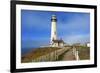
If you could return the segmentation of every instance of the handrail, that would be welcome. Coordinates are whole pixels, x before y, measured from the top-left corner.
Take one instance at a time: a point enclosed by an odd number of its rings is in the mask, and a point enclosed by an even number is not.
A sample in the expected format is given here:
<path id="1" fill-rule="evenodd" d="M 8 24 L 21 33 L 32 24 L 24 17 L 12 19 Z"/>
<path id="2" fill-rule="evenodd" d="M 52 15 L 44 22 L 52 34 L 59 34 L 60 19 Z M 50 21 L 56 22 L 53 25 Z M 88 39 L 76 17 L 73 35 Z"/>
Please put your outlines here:
<path id="1" fill-rule="evenodd" d="M 63 47 L 63 48 L 52 52 L 45 55 L 43 55 L 37 58 L 33 59 L 32 58 L 32 62 L 36 62 L 49 61 L 53 61 L 58 60 L 59 56 L 63 54 L 63 53 L 69 49 L 69 47 Z"/>

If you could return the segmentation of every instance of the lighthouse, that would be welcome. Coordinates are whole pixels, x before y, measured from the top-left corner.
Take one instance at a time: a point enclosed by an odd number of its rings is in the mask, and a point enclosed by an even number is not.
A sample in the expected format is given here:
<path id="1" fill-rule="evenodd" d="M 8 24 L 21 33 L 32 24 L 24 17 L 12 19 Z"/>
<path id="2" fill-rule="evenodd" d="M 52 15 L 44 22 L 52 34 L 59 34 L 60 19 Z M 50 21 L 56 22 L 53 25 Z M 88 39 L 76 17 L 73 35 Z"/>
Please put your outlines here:
<path id="1" fill-rule="evenodd" d="M 56 15 L 52 15 L 51 20 L 51 36 L 50 43 L 51 45 L 49 46 L 54 47 L 60 47 L 64 46 L 64 41 L 62 39 L 58 39 L 57 34 L 57 20 Z"/>
<path id="2" fill-rule="evenodd" d="M 52 15 L 51 20 L 51 43 L 53 43 L 53 40 L 57 40 L 57 20 L 56 15 Z"/>

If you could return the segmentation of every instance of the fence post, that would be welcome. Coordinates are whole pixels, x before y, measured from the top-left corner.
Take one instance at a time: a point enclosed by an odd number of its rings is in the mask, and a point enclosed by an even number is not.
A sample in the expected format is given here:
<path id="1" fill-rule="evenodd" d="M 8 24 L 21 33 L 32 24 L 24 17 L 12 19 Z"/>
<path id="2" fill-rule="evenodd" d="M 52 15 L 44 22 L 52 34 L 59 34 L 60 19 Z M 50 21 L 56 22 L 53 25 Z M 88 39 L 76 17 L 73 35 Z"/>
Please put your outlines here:
<path id="1" fill-rule="evenodd" d="M 79 55 L 77 50 L 75 50 L 77 49 L 73 47 L 73 55 L 75 55 L 76 60 L 79 60 Z"/>
<path id="2" fill-rule="evenodd" d="M 79 55 L 77 50 L 76 53 L 76 60 L 79 60 Z"/>

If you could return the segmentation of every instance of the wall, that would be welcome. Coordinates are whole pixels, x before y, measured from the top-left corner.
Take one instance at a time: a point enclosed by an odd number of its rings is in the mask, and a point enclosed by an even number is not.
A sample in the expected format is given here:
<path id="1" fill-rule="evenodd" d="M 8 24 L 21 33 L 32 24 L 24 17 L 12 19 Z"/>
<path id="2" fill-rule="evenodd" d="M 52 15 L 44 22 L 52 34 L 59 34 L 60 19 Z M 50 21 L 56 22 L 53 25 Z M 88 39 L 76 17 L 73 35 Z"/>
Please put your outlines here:
<path id="1" fill-rule="evenodd" d="M 10 70 L 9 66 L 10 68 L 10 0 L 1 0 L 0 3 L 0 73 L 10 73 L 9 68 Z M 34 0 L 35 1 L 42 1 L 55 2 L 59 2 L 57 3 L 61 2 L 63 3 L 67 2 L 66 3 L 68 2 L 82 4 L 98 4 L 98 66 L 97 68 L 92 68 L 78 69 L 64 70 L 47 71 L 37 72 L 33 72 L 36 73 L 76 73 L 74 72 L 81 73 L 99 73 L 100 71 L 100 32 L 99 34 L 100 28 L 99 29 L 100 25 L 100 16 L 99 18 L 100 14 L 100 1 L 98 0 Z M 32 72 L 28 72 L 26 73 L 30 73 Z M 98 1 L 98 3 L 96 2 Z"/>

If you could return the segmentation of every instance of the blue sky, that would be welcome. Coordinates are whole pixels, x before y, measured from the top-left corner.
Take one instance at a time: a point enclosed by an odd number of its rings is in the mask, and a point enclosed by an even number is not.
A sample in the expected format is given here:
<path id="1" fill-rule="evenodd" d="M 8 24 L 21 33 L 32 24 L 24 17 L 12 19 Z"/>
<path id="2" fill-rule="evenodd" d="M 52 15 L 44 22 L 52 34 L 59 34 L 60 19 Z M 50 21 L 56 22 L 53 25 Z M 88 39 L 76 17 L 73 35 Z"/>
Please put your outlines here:
<path id="1" fill-rule="evenodd" d="M 67 43 L 82 43 L 89 42 L 90 40 L 90 14 L 88 13 L 71 12 L 56 12 L 46 11 L 42 11 L 26 10 L 21 10 L 21 42 L 22 48 L 30 48 L 42 46 L 44 45 L 48 45 L 50 41 L 51 27 L 51 17 L 52 15 L 56 15 L 57 19 L 57 35 L 59 39 L 61 38 Z"/>

